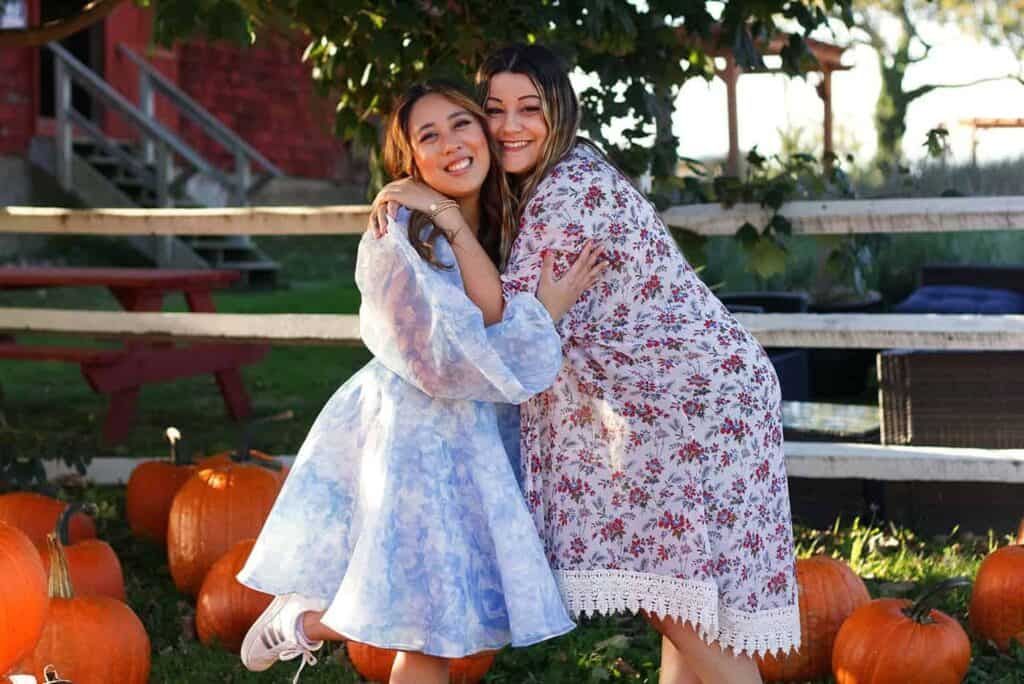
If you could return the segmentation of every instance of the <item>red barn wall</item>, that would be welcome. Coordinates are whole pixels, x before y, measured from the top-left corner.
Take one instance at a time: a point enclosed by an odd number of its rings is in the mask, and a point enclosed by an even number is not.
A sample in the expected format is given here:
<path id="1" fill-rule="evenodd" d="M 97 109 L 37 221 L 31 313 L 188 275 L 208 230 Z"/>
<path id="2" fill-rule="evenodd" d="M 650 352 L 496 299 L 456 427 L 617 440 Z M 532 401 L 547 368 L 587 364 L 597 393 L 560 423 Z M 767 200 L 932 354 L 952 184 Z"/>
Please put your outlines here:
<path id="1" fill-rule="evenodd" d="M 0 49 L 0 155 L 19 155 L 27 151 L 31 137 L 34 133 L 36 104 L 34 99 L 35 63 L 34 49 Z"/>

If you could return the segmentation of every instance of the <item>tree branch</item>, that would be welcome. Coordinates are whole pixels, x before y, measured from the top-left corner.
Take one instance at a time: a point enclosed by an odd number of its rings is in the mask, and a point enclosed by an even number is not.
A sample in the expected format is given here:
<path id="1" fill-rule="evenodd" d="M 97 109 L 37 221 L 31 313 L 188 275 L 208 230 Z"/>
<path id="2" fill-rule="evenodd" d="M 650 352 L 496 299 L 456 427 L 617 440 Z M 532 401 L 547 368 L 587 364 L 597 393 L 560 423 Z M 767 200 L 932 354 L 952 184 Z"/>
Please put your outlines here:
<path id="1" fill-rule="evenodd" d="M 48 22 L 40 26 L 22 29 L 0 29 L 0 48 L 12 48 L 37 47 L 46 43 L 59 40 L 88 27 L 109 15 L 124 0 L 94 0 L 85 5 L 76 13 L 71 16 Z"/>
<path id="2" fill-rule="evenodd" d="M 989 82 L 993 82 L 1005 80 L 1014 80 L 1024 84 L 1024 79 L 1017 75 L 1009 74 L 1004 76 L 988 77 L 979 79 L 968 82 L 951 84 L 936 84 L 924 85 L 906 92 L 905 96 L 908 101 L 916 99 L 934 90 L 941 89 L 949 89 L 964 88 Z"/>

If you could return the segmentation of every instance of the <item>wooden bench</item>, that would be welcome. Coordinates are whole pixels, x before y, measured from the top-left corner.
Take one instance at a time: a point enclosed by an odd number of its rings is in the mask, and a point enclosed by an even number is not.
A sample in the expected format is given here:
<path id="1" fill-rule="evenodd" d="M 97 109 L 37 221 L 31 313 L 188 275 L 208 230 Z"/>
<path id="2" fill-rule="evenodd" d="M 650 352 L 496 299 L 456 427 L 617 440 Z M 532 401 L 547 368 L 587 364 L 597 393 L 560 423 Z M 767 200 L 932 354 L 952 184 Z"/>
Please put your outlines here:
<path id="1" fill-rule="evenodd" d="M 240 365 L 255 363 L 266 354 L 269 346 L 205 343 L 177 346 L 170 342 L 126 340 L 121 348 L 111 349 L 32 344 L 0 337 L 0 359 L 65 362 L 79 364 L 84 377 L 95 392 L 110 395 L 110 405 L 103 429 L 103 438 L 110 443 L 122 441 L 127 434 L 136 408 L 139 389 L 144 385 L 198 375 L 214 374 L 231 418 L 242 419 L 250 414 L 250 404 L 239 370 Z M 0 289 L 71 287 L 106 287 L 126 311 L 157 312 L 162 311 L 164 296 L 181 292 L 191 312 L 204 313 L 216 312 L 211 290 L 229 286 L 241 276 L 235 271 L 98 268 L 2 267 L 0 271 Z"/>

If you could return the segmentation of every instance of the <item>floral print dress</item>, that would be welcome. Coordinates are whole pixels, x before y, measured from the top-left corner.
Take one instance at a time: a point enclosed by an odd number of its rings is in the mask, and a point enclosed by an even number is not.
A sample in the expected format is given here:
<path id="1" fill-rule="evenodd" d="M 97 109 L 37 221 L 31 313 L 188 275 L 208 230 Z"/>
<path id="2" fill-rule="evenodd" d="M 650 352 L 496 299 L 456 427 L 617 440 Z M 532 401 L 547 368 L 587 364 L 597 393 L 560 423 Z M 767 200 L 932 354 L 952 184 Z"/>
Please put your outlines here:
<path id="1" fill-rule="evenodd" d="M 383 239 L 363 236 L 357 260 L 356 281 L 361 293 L 360 334 L 375 358 L 339 388 L 317 417 L 239 578 L 244 585 L 274 595 L 297 593 L 320 602 L 326 611 L 321 622 L 349 638 L 382 647 L 418 651 L 442 657 L 459 657 L 509 644 L 522 647 L 573 629 L 504 446 L 501 427 L 515 428 L 515 406 L 504 406 L 500 423 L 495 403 L 516 404 L 550 385 L 561 364 L 560 343 L 548 312 L 530 293 L 509 301 L 501 321 L 485 329 L 479 309 L 466 297 L 454 255 L 444 239 L 435 242 L 436 257 L 453 268 L 441 271 L 422 260 L 408 241 L 404 210 Z"/>
<path id="2" fill-rule="evenodd" d="M 799 647 L 800 631 L 791 519 L 783 451 L 779 381 L 765 351 L 709 290 L 681 254 L 654 208 L 622 175 L 587 145 L 580 143 L 544 177 L 526 207 L 502 282 L 507 299 L 535 291 L 545 251 L 555 252 L 556 274 L 565 270 L 588 238 L 601 247 L 611 266 L 557 326 L 563 343 L 563 365 L 552 387 L 526 401 L 521 408 L 521 470 L 524 493 L 571 614 L 647 611 L 689 622 L 704 638 L 752 655 Z"/>

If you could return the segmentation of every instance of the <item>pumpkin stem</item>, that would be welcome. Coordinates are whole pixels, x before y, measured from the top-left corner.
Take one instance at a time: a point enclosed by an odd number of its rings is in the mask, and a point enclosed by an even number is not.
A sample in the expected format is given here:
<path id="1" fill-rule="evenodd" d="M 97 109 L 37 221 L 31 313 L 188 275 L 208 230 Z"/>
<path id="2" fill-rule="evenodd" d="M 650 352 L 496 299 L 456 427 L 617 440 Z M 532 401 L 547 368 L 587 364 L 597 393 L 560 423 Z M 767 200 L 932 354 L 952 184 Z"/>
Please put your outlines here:
<path id="1" fill-rule="evenodd" d="M 62 545 L 70 545 L 69 527 L 71 518 L 77 513 L 81 512 L 96 517 L 98 514 L 98 508 L 94 503 L 78 502 L 73 502 L 67 505 L 64 510 L 58 518 L 55 528 L 55 532 Z"/>
<path id="2" fill-rule="evenodd" d="M 935 599 L 952 589 L 972 585 L 971 579 L 964 577 L 954 577 L 938 583 L 927 590 L 910 606 L 902 611 L 905 615 L 920 624 L 928 624 L 932 622 L 930 613 L 934 606 Z"/>
<path id="3" fill-rule="evenodd" d="M 258 464 L 275 471 L 283 470 L 281 464 L 275 460 L 264 458 L 256 452 L 251 449 L 253 428 L 263 423 L 276 422 L 290 419 L 295 415 L 291 408 L 280 412 L 248 421 L 244 424 L 239 434 L 239 443 L 238 448 L 232 456 L 232 460 L 239 463 L 251 462 L 254 456 L 260 461 Z"/>
<path id="4" fill-rule="evenodd" d="M 165 435 L 170 445 L 170 461 L 175 465 L 180 466 L 191 465 L 192 461 L 184 442 L 181 432 L 176 427 L 168 427 L 165 431 Z"/>
<path id="5" fill-rule="evenodd" d="M 63 547 L 55 534 L 49 532 L 47 540 L 50 557 L 50 571 L 48 583 L 48 593 L 51 598 L 71 599 L 75 596 Z"/>

